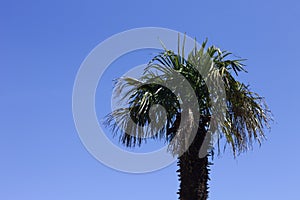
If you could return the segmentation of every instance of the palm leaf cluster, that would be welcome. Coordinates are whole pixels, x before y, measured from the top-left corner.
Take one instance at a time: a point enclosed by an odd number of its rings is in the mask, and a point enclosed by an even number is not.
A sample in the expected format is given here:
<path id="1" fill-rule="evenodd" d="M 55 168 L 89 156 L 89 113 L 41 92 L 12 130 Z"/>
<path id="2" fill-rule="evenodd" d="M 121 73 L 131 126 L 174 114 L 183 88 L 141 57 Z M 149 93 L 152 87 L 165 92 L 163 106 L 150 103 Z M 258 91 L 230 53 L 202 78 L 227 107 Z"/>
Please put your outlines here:
<path id="1" fill-rule="evenodd" d="M 214 46 L 208 47 L 206 51 L 207 41 L 205 41 L 198 50 L 196 45 L 185 60 L 184 55 L 184 43 L 181 51 L 175 52 L 166 49 L 153 58 L 149 63 L 140 80 L 128 77 L 121 77 L 116 81 L 115 90 L 117 95 L 124 106 L 115 110 L 106 117 L 106 125 L 111 127 L 113 134 L 120 134 L 120 141 L 125 145 L 129 147 L 141 144 L 149 138 L 156 139 L 163 139 L 170 144 L 170 148 L 173 153 L 180 142 L 173 139 L 179 134 L 183 135 L 183 139 L 191 139 L 188 130 L 179 130 L 180 123 L 186 123 L 194 127 L 199 126 L 205 127 L 205 129 L 217 134 L 218 146 L 220 150 L 220 139 L 225 138 L 225 147 L 228 143 L 232 149 L 234 154 L 244 151 L 252 147 L 253 142 L 257 141 L 260 144 L 265 137 L 263 130 L 267 126 L 270 119 L 270 112 L 262 97 L 251 91 L 249 86 L 238 81 L 235 77 L 241 72 L 246 72 L 244 68 L 243 59 L 229 59 L 234 56 L 229 52 L 223 51 Z M 176 80 L 178 87 L 187 80 L 197 98 L 196 102 L 192 101 L 193 93 L 187 93 L 180 97 L 171 89 L 165 86 L 166 82 L 174 80 L 174 72 L 180 74 L 182 78 Z M 217 115 L 213 115 L 213 112 L 219 112 L 213 109 L 213 104 L 221 105 L 223 103 L 227 109 L 220 111 Z M 183 99 L 190 102 L 190 107 L 185 110 L 181 108 Z M 184 113 L 187 113 L 188 119 L 181 118 Z M 207 83 L 213 86 L 213 90 L 209 90 Z M 201 118 L 195 117 L 197 112 Z M 158 105 L 162 106 L 165 109 L 161 109 Z M 219 96 L 222 91 L 224 95 Z"/>

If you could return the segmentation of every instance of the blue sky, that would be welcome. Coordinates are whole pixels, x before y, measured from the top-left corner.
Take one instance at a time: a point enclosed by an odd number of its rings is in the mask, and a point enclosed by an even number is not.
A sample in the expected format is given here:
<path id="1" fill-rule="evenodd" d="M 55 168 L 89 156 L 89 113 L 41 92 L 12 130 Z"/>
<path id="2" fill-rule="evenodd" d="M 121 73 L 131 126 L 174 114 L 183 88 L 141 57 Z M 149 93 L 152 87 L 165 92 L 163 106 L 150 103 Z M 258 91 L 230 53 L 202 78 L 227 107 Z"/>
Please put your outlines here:
<path id="1" fill-rule="evenodd" d="M 273 112 L 275 119 L 271 132 L 267 134 L 268 140 L 261 147 L 242 155 L 235 160 L 227 153 L 214 160 L 215 164 L 212 168 L 210 187 L 210 199 L 250 200 L 255 199 L 298 199 L 300 173 L 299 144 L 300 136 L 298 128 L 299 112 L 299 83 L 298 78 L 300 71 L 298 59 L 300 53 L 299 46 L 300 25 L 299 16 L 300 3 L 296 0 L 276 1 L 240 1 L 236 0 L 220 1 L 130 1 L 33 1 L 2 1 L 0 8 L 0 54 L 1 58 L 0 89 L 0 154 L 1 158 L 0 173 L 0 199 L 22 199 L 26 200 L 49 199 L 64 200 L 95 199 L 176 199 L 178 184 L 176 173 L 176 165 L 172 165 L 162 170 L 147 174 L 137 175 L 122 173 L 111 169 L 98 162 L 86 151 L 77 134 L 72 117 L 72 90 L 76 74 L 83 60 L 96 45 L 114 34 L 133 28 L 149 26 L 165 27 L 186 33 L 201 40 L 207 37 L 211 43 L 248 59 L 247 66 L 248 74 L 241 75 L 241 79 L 251 84 L 252 89 L 264 96 Z"/>

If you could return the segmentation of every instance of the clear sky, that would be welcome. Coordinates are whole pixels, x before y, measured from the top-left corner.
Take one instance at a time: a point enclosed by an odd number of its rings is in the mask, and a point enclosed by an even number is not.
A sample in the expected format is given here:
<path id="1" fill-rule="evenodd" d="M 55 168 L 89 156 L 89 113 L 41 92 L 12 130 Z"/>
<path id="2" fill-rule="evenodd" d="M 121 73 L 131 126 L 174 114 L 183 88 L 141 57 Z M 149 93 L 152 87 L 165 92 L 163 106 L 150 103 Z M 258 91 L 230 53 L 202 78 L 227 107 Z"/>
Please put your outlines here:
<path id="1" fill-rule="evenodd" d="M 297 126 L 299 122 L 299 80 L 300 68 L 298 60 L 300 55 L 299 45 L 300 25 L 300 4 L 297 0 L 274 1 L 242 0 L 212 1 L 189 0 L 183 1 L 118 1 L 114 0 L 108 1 L 16 1 L 1 1 L 0 10 L 0 132 L 1 136 L 0 145 L 0 199 L 18 200 L 64 200 L 68 199 L 77 200 L 86 199 L 90 200 L 109 199 L 113 200 L 126 199 L 136 200 L 143 199 L 176 199 L 178 186 L 175 164 L 156 172 L 138 175 L 122 173 L 111 169 L 101 164 L 86 151 L 77 134 L 72 117 L 72 90 L 76 74 L 83 60 L 96 45 L 114 34 L 133 28 L 148 26 L 164 27 L 186 33 L 201 40 L 208 37 L 209 42 L 249 60 L 246 62 L 249 73 L 241 76 L 242 80 L 251 84 L 252 89 L 264 96 L 273 112 L 275 119 L 271 132 L 267 132 L 268 140 L 261 147 L 242 155 L 234 160 L 229 152 L 214 160 L 215 165 L 211 168 L 210 199 L 251 200 L 255 199 L 294 200 L 299 199 L 300 162 L 299 153 L 300 134 Z"/>

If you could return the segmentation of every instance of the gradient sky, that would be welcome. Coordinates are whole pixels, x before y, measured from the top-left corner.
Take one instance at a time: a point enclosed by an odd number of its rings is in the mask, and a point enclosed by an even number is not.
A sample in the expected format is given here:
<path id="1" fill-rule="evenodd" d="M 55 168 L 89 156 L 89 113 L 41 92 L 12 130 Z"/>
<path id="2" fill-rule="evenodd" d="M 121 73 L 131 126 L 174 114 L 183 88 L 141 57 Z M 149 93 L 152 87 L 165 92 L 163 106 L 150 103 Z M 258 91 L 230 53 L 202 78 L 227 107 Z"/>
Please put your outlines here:
<path id="1" fill-rule="evenodd" d="M 275 120 L 271 132 L 267 132 L 268 140 L 261 147 L 233 159 L 229 151 L 215 160 L 212 169 L 210 187 L 210 199 L 253 200 L 271 199 L 276 200 L 289 199 L 299 199 L 300 162 L 299 151 L 300 134 L 298 129 L 300 105 L 299 82 L 300 67 L 298 61 L 300 54 L 299 44 L 300 26 L 300 4 L 297 0 L 274 1 L 240 1 L 236 0 L 218 1 L 189 0 L 185 1 L 115 1 L 30 1 L 0 1 L 0 55 L 1 59 L 0 88 L 0 154 L 1 158 L 0 171 L 0 199 L 13 200 L 67 200 L 132 199 L 130 200 L 176 199 L 178 186 L 175 164 L 156 172 L 138 175 L 122 173 L 111 169 L 101 164 L 88 153 L 78 137 L 72 117 L 72 90 L 76 74 L 83 60 L 95 46 L 114 34 L 133 28 L 149 26 L 165 27 L 186 33 L 201 40 L 208 37 L 209 42 L 248 59 L 247 66 L 248 74 L 241 75 L 241 79 L 251 84 L 251 88 L 264 96 L 273 112 Z"/>

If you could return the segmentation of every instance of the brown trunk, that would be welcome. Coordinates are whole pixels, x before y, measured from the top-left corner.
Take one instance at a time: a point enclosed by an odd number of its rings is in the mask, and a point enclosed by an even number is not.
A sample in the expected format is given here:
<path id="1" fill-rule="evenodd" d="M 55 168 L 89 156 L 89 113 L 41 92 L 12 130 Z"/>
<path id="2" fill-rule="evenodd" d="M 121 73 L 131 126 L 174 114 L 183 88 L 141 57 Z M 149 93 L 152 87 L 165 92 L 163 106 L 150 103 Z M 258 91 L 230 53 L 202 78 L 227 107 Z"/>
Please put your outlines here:
<path id="1" fill-rule="evenodd" d="M 188 150 L 183 155 L 179 157 L 177 165 L 178 165 L 179 169 L 177 170 L 179 178 L 180 184 L 179 193 L 178 191 L 179 196 L 179 200 L 208 200 L 208 191 L 209 171 L 209 166 L 208 155 L 202 158 L 199 158 L 199 151 L 205 137 L 205 131 L 198 130 L 198 132 L 194 140 Z"/>

